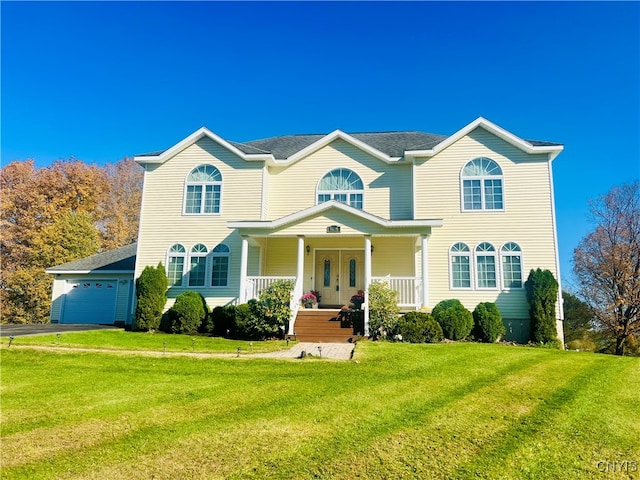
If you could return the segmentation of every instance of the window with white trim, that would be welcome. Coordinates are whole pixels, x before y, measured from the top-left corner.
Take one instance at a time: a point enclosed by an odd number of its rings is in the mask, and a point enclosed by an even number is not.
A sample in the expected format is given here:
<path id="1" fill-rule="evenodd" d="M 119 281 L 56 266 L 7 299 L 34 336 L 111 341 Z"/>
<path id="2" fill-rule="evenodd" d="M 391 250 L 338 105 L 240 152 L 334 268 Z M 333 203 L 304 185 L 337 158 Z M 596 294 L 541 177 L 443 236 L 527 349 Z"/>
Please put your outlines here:
<path id="1" fill-rule="evenodd" d="M 363 209 L 364 185 L 360 177 L 354 171 L 344 168 L 338 168 L 327 173 L 320 181 L 317 188 L 317 202 L 318 204 L 332 200 L 338 201 L 359 209 Z"/>
<path id="2" fill-rule="evenodd" d="M 468 162 L 462 170 L 461 175 L 462 206 L 464 211 L 489 210 L 504 210 L 503 195 L 503 178 L 502 171 L 498 164 L 489 158 L 481 157 Z"/>
<path id="3" fill-rule="evenodd" d="M 230 252 L 229 247 L 224 244 L 219 244 L 212 250 L 211 255 L 212 262 L 211 265 L 211 287 L 227 287 L 229 282 L 229 274 Z"/>
<path id="4" fill-rule="evenodd" d="M 169 286 L 182 286 L 184 271 L 186 252 L 185 247 L 180 244 L 175 244 L 168 249 L 167 258 L 167 267 L 166 267 Z"/>
<path id="5" fill-rule="evenodd" d="M 207 269 L 207 258 L 208 248 L 203 244 L 200 243 L 191 248 L 189 259 L 189 277 L 188 286 L 203 287 L 205 286 L 205 280 Z"/>
<path id="6" fill-rule="evenodd" d="M 522 273 L 522 253 L 519 245 L 513 242 L 508 242 L 502 247 L 500 252 L 501 258 L 502 268 L 503 288 L 507 289 L 514 288 L 523 288 Z"/>
<path id="7" fill-rule="evenodd" d="M 455 289 L 467 289 L 471 288 L 471 252 L 469 247 L 465 243 L 459 242 L 450 247 L 450 265 L 451 287 Z"/>
<path id="8" fill-rule="evenodd" d="M 215 167 L 211 165 L 200 165 L 191 171 L 187 177 L 185 187 L 184 214 L 216 214 L 220 213 L 222 178 L 220 171 Z"/>
<path id="9" fill-rule="evenodd" d="M 478 289 L 493 289 L 497 288 L 496 261 L 496 251 L 492 244 L 487 242 L 483 242 L 476 247 L 475 252 L 476 285 Z"/>

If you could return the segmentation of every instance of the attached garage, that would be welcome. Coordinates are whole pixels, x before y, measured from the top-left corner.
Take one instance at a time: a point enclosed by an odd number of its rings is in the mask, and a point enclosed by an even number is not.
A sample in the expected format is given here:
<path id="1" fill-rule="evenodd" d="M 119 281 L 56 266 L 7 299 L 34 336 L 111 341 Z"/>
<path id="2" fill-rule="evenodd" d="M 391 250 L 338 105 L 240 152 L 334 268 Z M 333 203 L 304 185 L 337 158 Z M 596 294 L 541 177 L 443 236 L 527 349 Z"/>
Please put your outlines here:
<path id="1" fill-rule="evenodd" d="M 54 275 L 50 318 L 52 323 L 77 324 L 95 324 L 126 325 L 131 323 L 131 313 L 133 297 L 133 283 L 136 253 L 136 243 L 112 251 L 106 252 L 48 269 L 47 273 Z"/>

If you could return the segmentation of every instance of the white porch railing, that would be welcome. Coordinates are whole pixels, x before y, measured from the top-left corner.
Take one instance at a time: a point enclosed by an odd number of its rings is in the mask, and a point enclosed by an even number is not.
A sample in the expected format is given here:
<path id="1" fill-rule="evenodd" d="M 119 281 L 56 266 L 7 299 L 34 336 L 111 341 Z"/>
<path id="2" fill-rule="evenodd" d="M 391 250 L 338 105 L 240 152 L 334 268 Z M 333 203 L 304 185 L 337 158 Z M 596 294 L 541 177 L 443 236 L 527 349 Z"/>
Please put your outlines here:
<path id="1" fill-rule="evenodd" d="M 398 301 L 398 305 L 401 307 L 407 307 L 419 309 L 421 305 L 421 277 L 398 277 L 386 276 L 384 277 L 372 277 L 372 282 L 379 281 L 386 282 L 392 290 L 399 292 Z"/>
<path id="2" fill-rule="evenodd" d="M 257 298 L 259 297 L 260 293 L 270 286 L 273 282 L 280 280 L 293 280 L 295 283 L 296 277 L 294 276 L 247 276 L 246 291 L 246 300 Z"/>

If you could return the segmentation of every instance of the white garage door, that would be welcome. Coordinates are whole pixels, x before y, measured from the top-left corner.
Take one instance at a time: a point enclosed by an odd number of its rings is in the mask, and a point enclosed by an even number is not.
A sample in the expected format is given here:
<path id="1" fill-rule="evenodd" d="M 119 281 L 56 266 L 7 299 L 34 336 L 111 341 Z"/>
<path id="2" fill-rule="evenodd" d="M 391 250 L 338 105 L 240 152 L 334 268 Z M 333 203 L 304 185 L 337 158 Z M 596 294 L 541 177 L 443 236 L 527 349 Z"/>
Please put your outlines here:
<path id="1" fill-rule="evenodd" d="M 115 316 L 117 292 L 117 281 L 70 281 L 67 285 L 67 291 L 64 304 L 64 311 L 62 316 L 61 323 L 115 324 Z"/>

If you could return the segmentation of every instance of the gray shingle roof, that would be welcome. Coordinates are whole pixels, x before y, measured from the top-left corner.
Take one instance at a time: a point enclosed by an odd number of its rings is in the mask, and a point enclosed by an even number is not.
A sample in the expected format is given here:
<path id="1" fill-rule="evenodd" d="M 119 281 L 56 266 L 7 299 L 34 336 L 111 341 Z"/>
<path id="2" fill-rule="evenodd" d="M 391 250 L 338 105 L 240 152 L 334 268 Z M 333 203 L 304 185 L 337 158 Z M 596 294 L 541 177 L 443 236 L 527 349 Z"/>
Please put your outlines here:
<path id="1" fill-rule="evenodd" d="M 94 271 L 99 273 L 101 271 L 134 271 L 135 267 L 137 244 L 132 242 L 132 244 L 109 251 L 90 256 L 85 258 L 70 262 L 47 269 L 47 272 L 52 273 L 64 271 Z"/>
<path id="2" fill-rule="evenodd" d="M 392 132 L 358 133 L 349 134 L 353 137 L 391 157 L 401 157 L 408 150 L 428 149 L 446 139 L 447 136 L 411 131 L 409 132 Z M 271 153 L 276 159 L 286 159 L 315 142 L 323 138 L 327 134 L 307 134 L 303 135 L 292 135 L 280 136 L 259 140 L 250 141 L 243 144 L 233 144 L 246 153 L 256 153 L 252 149 L 257 149 L 262 153 Z"/>
<path id="3" fill-rule="evenodd" d="M 414 131 L 397 131 L 393 132 L 374 132 L 350 133 L 351 136 L 391 157 L 402 157 L 406 151 L 415 150 L 429 150 L 448 138 L 448 136 Z M 328 134 L 301 134 L 299 135 L 287 135 L 249 141 L 243 143 L 230 141 L 228 142 L 246 154 L 271 154 L 277 159 L 285 160 Z M 534 146 L 556 146 L 561 144 L 551 142 L 532 140 L 524 140 Z M 160 151 L 138 155 L 139 156 L 156 156 L 164 153 Z"/>

